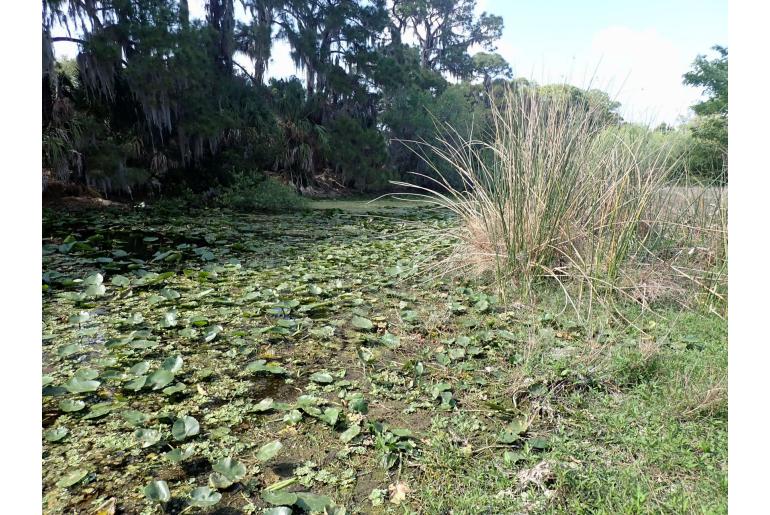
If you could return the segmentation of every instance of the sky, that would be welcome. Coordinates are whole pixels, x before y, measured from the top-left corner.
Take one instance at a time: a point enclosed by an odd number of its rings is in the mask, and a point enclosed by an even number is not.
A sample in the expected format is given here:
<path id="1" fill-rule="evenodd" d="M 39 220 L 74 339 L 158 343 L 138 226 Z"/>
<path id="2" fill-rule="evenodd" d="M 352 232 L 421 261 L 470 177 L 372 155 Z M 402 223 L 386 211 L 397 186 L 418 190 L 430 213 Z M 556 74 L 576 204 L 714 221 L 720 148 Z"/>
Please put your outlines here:
<path id="1" fill-rule="evenodd" d="M 713 55 L 709 48 L 716 44 L 727 46 L 727 0 L 487 0 L 477 0 L 477 13 L 484 11 L 504 17 L 503 37 L 496 43 L 497 50 L 511 65 L 515 76 L 533 79 L 541 84 L 567 82 L 580 87 L 596 87 L 606 91 L 622 104 L 621 113 L 627 121 L 656 125 L 662 122 L 677 124 L 692 114 L 689 107 L 701 98 L 700 90 L 682 85 L 682 75 L 689 70 L 697 54 Z M 268 77 L 282 78 L 301 74 L 290 60 L 288 43 L 278 40 L 273 46 L 272 58 L 268 68 Z M 190 0 L 191 17 L 204 18 L 204 0 Z M 75 56 L 76 45 L 56 44 L 57 55 Z M 236 57 L 237 61 L 249 70 L 254 66 L 242 57 Z"/>

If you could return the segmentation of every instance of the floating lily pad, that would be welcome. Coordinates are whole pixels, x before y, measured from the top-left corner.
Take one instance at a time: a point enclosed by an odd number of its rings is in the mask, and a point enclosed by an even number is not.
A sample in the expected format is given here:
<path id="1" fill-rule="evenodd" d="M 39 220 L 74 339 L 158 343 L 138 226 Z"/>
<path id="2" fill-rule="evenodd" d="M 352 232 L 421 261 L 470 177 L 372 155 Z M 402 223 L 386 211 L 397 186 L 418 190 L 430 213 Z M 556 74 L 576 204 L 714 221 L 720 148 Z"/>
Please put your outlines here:
<path id="1" fill-rule="evenodd" d="M 328 373 L 316 372 L 310 376 L 310 380 L 318 383 L 325 384 L 332 383 L 335 379 Z"/>
<path id="2" fill-rule="evenodd" d="M 164 456 L 168 459 L 173 463 L 178 463 L 185 460 L 189 458 L 193 455 L 194 451 L 194 447 L 192 444 L 183 447 L 179 447 L 167 452 Z"/>
<path id="3" fill-rule="evenodd" d="M 57 481 L 56 486 L 64 488 L 68 488 L 78 483 L 84 479 L 88 474 L 88 470 L 84 469 L 77 469 L 69 472 L 63 476 Z"/>
<path id="4" fill-rule="evenodd" d="M 343 443 L 347 443 L 357 436 L 361 433 L 361 427 L 357 425 L 352 425 L 340 435 L 340 439 Z"/>
<path id="5" fill-rule="evenodd" d="M 86 407 L 86 403 L 81 400 L 65 399 L 61 401 L 60 400 L 59 405 L 60 409 L 65 412 L 76 412 L 81 410 Z"/>
<path id="6" fill-rule="evenodd" d="M 122 275 L 116 275 L 112 277 L 110 282 L 113 286 L 120 287 L 126 287 L 130 285 L 130 280 L 129 278 Z"/>
<path id="7" fill-rule="evenodd" d="M 124 388 L 134 391 L 139 391 L 144 387 L 147 382 L 148 376 L 142 375 L 130 381 L 124 385 Z"/>
<path id="8" fill-rule="evenodd" d="M 97 390 L 101 383 L 99 381 L 82 379 L 77 377 L 78 376 L 74 376 L 63 386 L 71 393 L 81 393 L 92 392 Z"/>
<path id="9" fill-rule="evenodd" d="M 146 361 L 142 361 L 133 365 L 129 370 L 132 375 L 137 376 L 141 376 L 147 373 L 150 367 L 150 363 Z"/>
<path id="10" fill-rule="evenodd" d="M 170 371 L 163 368 L 160 368 L 151 374 L 147 379 L 147 384 L 151 386 L 153 390 L 158 390 L 163 388 L 169 384 L 174 380 L 174 373 Z"/>
<path id="11" fill-rule="evenodd" d="M 145 497 L 151 501 L 161 503 L 168 502 L 171 498 L 169 487 L 165 480 L 155 480 L 146 485 L 143 490 Z"/>
<path id="12" fill-rule="evenodd" d="M 257 453 L 256 459 L 261 462 L 265 462 L 269 460 L 275 456 L 280 451 L 283 446 L 280 441 L 276 440 L 261 447 Z"/>
<path id="13" fill-rule="evenodd" d="M 231 481 L 236 482 L 243 478 L 246 474 L 247 470 L 244 464 L 230 457 L 226 457 L 215 462 L 212 466 L 212 470 L 222 475 Z"/>
<path id="14" fill-rule="evenodd" d="M 180 355 L 177 355 L 166 358 L 161 365 L 161 368 L 167 370 L 172 373 L 175 373 L 181 369 L 183 364 L 183 359 Z"/>
<path id="15" fill-rule="evenodd" d="M 95 404 L 91 407 L 89 411 L 83 418 L 83 420 L 86 420 L 98 418 L 105 416 L 115 409 L 116 406 L 110 402 L 101 403 Z"/>
<path id="16" fill-rule="evenodd" d="M 295 504 L 298 500 L 296 493 L 281 491 L 262 491 L 261 496 L 262 500 L 269 504 L 276 505 L 290 506 Z"/>
<path id="17" fill-rule="evenodd" d="M 136 410 L 128 410 L 121 413 L 121 415 L 130 425 L 138 426 L 146 422 L 150 417 L 146 414 Z"/>
<path id="18" fill-rule="evenodd" d="M 204 508 L 216 505 L 221 499 L 222 495 L 206 486 L 196 488 L 190 493 L 189 502 L 191 506 Z"/>
<path id="19" fill-rule="evenodd" d="M 161 432 L 156 429 L 148 429 L 142 428 L 135 431 L 134 435 L 142 444 L 143 448 L 149 447 L 156 444 L 160 441 L 161 437 Z"/>
<path id="20" fill-rule="evenodd" d="M 351 322 L 353 326 L 357 329 L 365 331 L 371 330 L 373 327 L 372 321 L 366 318 L 357 315 L 352 318 Z"/>
<path id="21" fill-rule="evenodd" d="M 66 437 L 69 431 L 66 427 L 59 427 L 47 430 L 43 433 L 45 440 L 49 442 L 57 442 L 61 440 Z"/>
<path id="22" fill-rule="evenodd" d="M 188 416 L 183 416 L 175 421 L 172 427 L 172 435 L 178 442 L 192 436 L 198 434 L 200 429 L 199 422 L 194 417 Z"/>

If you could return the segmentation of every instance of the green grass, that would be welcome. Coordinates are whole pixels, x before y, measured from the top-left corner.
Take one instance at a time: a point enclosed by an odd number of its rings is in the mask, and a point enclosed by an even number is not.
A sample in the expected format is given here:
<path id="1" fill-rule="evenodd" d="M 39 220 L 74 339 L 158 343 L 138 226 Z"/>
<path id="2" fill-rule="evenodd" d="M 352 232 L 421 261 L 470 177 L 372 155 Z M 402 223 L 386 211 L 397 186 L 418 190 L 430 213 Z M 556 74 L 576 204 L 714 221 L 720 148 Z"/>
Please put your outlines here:
<path id="1" fill-rule="evenodd" d="M 538 433 L 548 438 L 549 448 L 544 451 L 521 450 L 521 459 L 513 466 L 506 466 L 502 449 L 494 449 L 472 458 L 442 452 L 432 468 L 442 472 L 431 476 L 422 497 L 427 504 L 426 513 L 441 513 L 453 508 L 454 513 L 493 513 L 497 510 L 572 513 L 727 513 L 727 421 L 726 394 L 712 406 L 700 406 L 713 380 L 727 376 L 726 324 L 717 318 L 708 319 L 694 314 L 666 313 L 677 322 L 658 324 L 652 334 L 666 342 L 655 355 L 645 360 L 629 344 L 629 350 L 614 348 L 607 356 L 587 367 L 580 365 L 580 355 L 570 364 L 556 364 L 548 356 L 552 349 L 547 347 L 529 358 L 530 377 L 561 377 L 560 393 L 543 398 L 541 408 L 548 410 Z M 521 487 L 516 475 L 545 461 L 551 471 L 546 484 Z M 475 438 L 475 432 L 454 429 L 454 438 Z M 593 370 L 595 383 L 586 380 Z"/>

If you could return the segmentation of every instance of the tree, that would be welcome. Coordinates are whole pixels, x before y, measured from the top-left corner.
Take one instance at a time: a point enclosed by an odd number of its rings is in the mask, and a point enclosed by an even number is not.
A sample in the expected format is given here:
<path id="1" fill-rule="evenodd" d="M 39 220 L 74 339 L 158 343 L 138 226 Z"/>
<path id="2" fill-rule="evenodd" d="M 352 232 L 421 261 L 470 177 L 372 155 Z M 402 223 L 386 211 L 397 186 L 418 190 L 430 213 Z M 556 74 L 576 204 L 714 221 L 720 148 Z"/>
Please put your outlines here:
<path id="1" fill-rule="evenodd" d="M 728 110 L 728 51 L 726 47 L 716 45 L 711 49 L 717 52 L 719 56 L 710 60 L 704 55 L 698 55 L 692 65 L 692 70 L 684 74 L 683 79 L 684 84 L 704 89 L 709 98 L 692 106 L 693 111 L 697 114 L 703 116 L 716 114 L 727 116 Z"/>
<path id="2" fill-rule="evenodd" d="M 711 60 L 704 55 L 698 55 L 692 65 L 692 69 L 683 75 L 683 84 L 703 88 L 708 98 L 691 106 L 697 116 L 688 126 L 696 142 L 690 154 L 689 165 L 693 173 L 721 181 L 727 181 L 728 119 L 728 49 L 716 44 L 712 49 L 719 55 Z"/>
<path id="3" fill-rule="evenodd" d="M 399 25 L 405 29 L 410 28 L 419 45 L 421 66 L 450 74 L 456 77 L 466 78 L 473 74 L 474 68 L 473 60 L 468 54 L 469 47 L 476 44 L 487 50 L 494 50 L 494 43 L 502 34 L 503 18 L 483 12 L 479 17 L 475 17 L 476 0 L 395 0 L 392 12 Z"/>

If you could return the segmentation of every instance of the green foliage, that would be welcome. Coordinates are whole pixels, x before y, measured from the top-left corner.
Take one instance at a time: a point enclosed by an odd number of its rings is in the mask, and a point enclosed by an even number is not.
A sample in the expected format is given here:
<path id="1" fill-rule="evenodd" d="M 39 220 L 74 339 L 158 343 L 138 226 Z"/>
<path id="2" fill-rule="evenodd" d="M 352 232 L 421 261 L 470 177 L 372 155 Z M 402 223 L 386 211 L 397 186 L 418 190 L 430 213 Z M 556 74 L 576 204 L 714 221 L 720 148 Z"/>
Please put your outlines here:
<path id="1" fill-rule="evenodd" d="M 385 142 L 380 132 L 374 128 L 366 128 L 349 116 L 343 114 L 331 122 L 329 129 L 329 147 L 334 150 L 330 154 L 329 160 L 335 171 L 339 172 L 345 184 L 361 191 L 383 189 L 387 187 L 387 181 L 392 178 L 385 169 L 387 158 Z"/>
<path id="2" fill-rule="evenodd" d="M 688 124 L 694 141 L 689 160 L 690 171 L 694 174 L 715 182 L 727 182 L 728 116 L 728 49 L 717 45 L 712 48 L 719 56 L 709 60 L 705 55 L 697 56 L 690 71 L 683 76 L 683 84 L 703 88 L 708 98 L 691 106 L 697 117 Z"/>
<path id="3" fill-rule="evenodd" d="M 243 172 L 234 174 L 232 184 L 224 189 L 217 197 L 216 201 L 219 206 L 242 211 L 282 211 L 301 210 L 306 207 L 306 201 L 296 193 L 292 187 L 283 184 L 274 178 L 254 173 Z"/>

